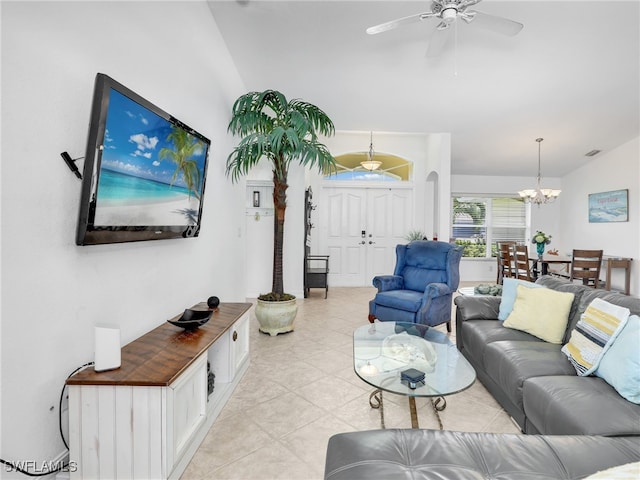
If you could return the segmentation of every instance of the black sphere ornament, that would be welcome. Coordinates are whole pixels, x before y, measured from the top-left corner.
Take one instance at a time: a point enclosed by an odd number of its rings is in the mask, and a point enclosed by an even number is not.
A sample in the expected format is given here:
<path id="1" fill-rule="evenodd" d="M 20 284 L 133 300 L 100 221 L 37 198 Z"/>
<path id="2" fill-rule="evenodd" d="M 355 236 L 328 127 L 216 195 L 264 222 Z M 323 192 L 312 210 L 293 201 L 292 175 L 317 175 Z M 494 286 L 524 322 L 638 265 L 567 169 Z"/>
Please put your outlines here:
<path id="1" fill-rule="evenodd" d="M 208 307 L 211 309 L 215 309 L 219 306 L 220 302 L 219 298 L 216 296 L 212 296 L 208 298 L 207 303 Z"/>

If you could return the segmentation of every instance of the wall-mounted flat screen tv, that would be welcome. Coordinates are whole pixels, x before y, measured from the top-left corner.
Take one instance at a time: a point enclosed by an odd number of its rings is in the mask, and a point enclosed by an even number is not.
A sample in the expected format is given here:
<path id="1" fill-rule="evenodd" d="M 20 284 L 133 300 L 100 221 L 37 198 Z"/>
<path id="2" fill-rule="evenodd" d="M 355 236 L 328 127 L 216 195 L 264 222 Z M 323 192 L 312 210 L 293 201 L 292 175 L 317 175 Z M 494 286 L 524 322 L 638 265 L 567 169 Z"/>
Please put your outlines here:
<path id="1" fill-rule="evenodd" d="M 99 72 L 96 78 L 83 175 L 83 181 L 76 241 L 77 245 L 86 245 L 177 238 L 186 238 L 199 236 L 210 140 L 108 76 Z"/>

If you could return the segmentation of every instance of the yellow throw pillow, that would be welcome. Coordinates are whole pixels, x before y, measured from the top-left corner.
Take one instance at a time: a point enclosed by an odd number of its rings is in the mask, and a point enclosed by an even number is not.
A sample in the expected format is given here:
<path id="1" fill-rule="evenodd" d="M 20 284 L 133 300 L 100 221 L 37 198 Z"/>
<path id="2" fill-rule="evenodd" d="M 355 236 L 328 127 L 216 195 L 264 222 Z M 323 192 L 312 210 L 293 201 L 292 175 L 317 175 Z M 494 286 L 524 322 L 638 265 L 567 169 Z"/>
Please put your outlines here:
<path id="1" fill-rule="evenodd" d="M 566 328 L 570 311 L 574 297 L 573 293 L 560 292 L 546 288 L 529 288 L 518 285 L 513 309 L 505 321 L 503 326 L 526 332 L 550 343 L 561 344 Z"/>

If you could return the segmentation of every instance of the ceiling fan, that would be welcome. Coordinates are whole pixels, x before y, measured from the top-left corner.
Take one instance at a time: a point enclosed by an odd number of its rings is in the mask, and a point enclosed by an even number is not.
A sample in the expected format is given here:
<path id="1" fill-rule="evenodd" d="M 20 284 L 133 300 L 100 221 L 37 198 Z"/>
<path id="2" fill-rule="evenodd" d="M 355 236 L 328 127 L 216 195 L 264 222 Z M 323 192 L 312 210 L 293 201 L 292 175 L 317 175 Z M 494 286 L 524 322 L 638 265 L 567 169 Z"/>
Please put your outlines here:
<path id="1" fill-rule="evenodd" d="M 429 44 L 427 56 L 431 57 L 436 56 L 440 53 L 448 38 L 451 27 L 459 18 L 467 23 L 471 23 L 504 35 L 513 36 L 519 33 L 525 25 L 509 19 L 467 9 L 483 0 L 432 0 L 431 11 L 417 14 L 397 19 L 367 28 L 366 32 L 372 35 L 392 30 L 399 26 L 433 18 L 441 19 L 438 24 Z"/>

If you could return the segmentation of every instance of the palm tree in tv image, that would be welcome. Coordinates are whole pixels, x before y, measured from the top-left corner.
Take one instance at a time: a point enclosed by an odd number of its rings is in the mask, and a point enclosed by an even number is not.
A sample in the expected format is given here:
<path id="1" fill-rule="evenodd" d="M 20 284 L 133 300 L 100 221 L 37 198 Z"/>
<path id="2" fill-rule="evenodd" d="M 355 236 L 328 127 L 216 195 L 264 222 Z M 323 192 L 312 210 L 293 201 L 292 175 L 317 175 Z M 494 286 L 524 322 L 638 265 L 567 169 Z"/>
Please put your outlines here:
<path id="1" fill-rule="evenodd" d="M 202 177 L 196 161 L 191 158 L 205 150 L 204 143 L 184 130 L 172 125 L 171 132 L 167 137 L 167 141 L 172 143 L 174 148 L 172 149 L 165 147 L 160 150 L 159 155 L 160 160 L 168 159 L 176 164 L 176 169 L 171 179 L 171 185 L 173 185 L 181 172 L 190 196 L 192 192 L 197 199 L 200 199 L 200 190 Z"/>

